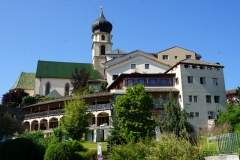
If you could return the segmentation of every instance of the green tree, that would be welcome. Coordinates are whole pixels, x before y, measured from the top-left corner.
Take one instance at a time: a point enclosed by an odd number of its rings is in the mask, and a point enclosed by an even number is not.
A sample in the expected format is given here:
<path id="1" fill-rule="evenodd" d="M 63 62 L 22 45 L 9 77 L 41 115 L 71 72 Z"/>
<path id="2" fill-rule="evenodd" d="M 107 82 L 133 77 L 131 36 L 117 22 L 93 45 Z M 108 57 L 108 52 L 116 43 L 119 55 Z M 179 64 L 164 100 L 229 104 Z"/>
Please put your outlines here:
<path id="1" fill-rule="evenodd" d="M 99 86 L 99 92 L 106 92 L 107 90 L 107 85 L 108 85 L 107 81 L 102 81 Z"/>
<path id="2" fill-rule="evenodd" d="M 192 125 L 188 122 L 188 118 L 192 118 L 189 113 L 186 112 L 185 109 L 181 109 L 181 107 L 179 103 L 172 93 L 169 93 L 167 97 L 167 101 L 164 104 L 165 110 L 164 108 L 165 113 L 165 117 L 163 121 L 162 120 L 161 128 L 163 131 L 168 132 L 174 133 L 175 135 L 180 136 L 182 132 L 186 131 L 190 134 L 193 130 L 194 132 Z"/>
<path id="3" fill-rule="evenodd" d="M 116 104 L 115 102 L 114 110 L 117 121 L 117 125 L 119 126 L 120 130 L 120 136 L 127 140 L 127 141 L 132 140 L 137 140 L 141 137 L 144 138 L 150 135 L 153 131 L 155 126 L 154 121 L 150 119 L 152 115 L 151 110 L 155 107 L 153 103 L 152 96 L 146 93 L 144 89 L 144 85 L 139 84 L 133 87 L 127 87 L 126 94 L 116 99 Z"/>
<path id="4" fill-rule="evenodd" d="M 89 80 L 89 75 L 90 75 L 88 71 L 87 71 L 85 67 L 83 67 L 79 70 L 78 68 L 75 68 L 75 70 L 73 74 L 72 73 L 72 78 L 70 79 L 70 83 L 73 88 L 71 91 L 73 93 L 80 92 L 78 91 L 82 92 L 82 91 L 86 85 L 88 80 Z"/>
<path id="5" fill-rule="evenodd" d="M 84 134 L 87 130 L 88 123 L 87 121 L 89 117 L 90 113 L 86 113 L 88 106 L 80 96 L 76 96 L 75 98 L 69 101 L 65 102 L 64 106 L 65 113 L 64 117 L 62 121 L 63 127 L 66 131 L 66 135 L 69 137 L 70 137 L 75 140 L 81 140 L 82 136 L 83 138 L 83 132 Z"/>
<path id="6" fill-rule="evenodd" d="M 238 87 L 237 91 L 236 89 L 237 97 L 238 98 L 234 99 L 233 98 L 229 100 L 226 106 L 226 108 L 225 112 L 220 110 L 218 116 L 217 125 L 224 125 L 222 124 L 226 123 L 230 124 L 231 128 L 233 131 L 234 132 L 240 133 L 240 100 L 240 88 Z"/>
<path id="7" fill-rule="evenodd" d="M 13 118 L 11 114 L 7 113 L 0 113 L 0 141 L 4 135 L 12 135 L 17 132 L 20 133 L 23 131 L 23 126 L 20 122 Z"/>

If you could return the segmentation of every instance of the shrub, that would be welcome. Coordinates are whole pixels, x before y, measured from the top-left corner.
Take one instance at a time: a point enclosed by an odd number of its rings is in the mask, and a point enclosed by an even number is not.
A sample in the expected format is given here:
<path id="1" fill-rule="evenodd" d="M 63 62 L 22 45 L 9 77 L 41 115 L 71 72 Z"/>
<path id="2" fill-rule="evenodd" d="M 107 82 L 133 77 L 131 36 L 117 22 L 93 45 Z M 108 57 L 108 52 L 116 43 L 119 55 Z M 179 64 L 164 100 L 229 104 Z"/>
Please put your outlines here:
<path id="1" fill-rule="evenodd" d="M 14 159 L 21 160 L 30 160 L 35 159 L 34 157 L 36 152 L 36 148 L 34 144 L 31 140 L 23 138 L 17 138 L 17 139 L 5 141 L 2 145 L 1 143 L 0 150 L 0 154 L 1 160 L 10 160 Z"/>
<path id="2" fill-rule="evenodd" d="M 120 159 L 125 160 L 131 159 L 138 160 L 157 160 L 161 159 L 176 160 L 182 159 L 193 160 L 199 159 L 201 158 L 199 153 L 196 147 L 191 145 L 191 144 L 187 139 L 183 138 L 179 138 L 172 134 L 161 134 L 161 139 L 160 141 L 150 140 L 141 140 L 136 143 L 132 142 L 130 142 L 124 145 L 121 145 L 113 146 L 112 151 L 112 155 L 111 155 L 107 157 L 113 159 L 111 160 L 116 160 Z"/>
<path id="3" fill-rule="evenodd" d="M 50 143 L 50 145 L 48 147 L 44 156 L 44 160 L 71 160 L 76 158 L 78 156 L 74 153 L 77 151 L 79 151 L 83 150 L 83 148 L 80 143 L 81 142 L 75 141 L 64 141 L 60 142 Z"/>

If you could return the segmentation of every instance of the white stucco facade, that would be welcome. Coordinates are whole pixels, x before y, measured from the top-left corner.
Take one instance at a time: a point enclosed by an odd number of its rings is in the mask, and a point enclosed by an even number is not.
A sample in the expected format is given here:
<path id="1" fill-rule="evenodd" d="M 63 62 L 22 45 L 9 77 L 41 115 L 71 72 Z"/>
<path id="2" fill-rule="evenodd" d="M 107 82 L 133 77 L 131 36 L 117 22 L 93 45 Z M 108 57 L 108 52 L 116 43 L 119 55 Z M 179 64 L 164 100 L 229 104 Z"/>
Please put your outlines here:
<path id="1" fill-rule="evenodd" d="M 115 75 L 119 75 L 122 73 L 136 73 L 134 72 L 140 73 L 144 73 L 148 74 L 153 73 L 164 73 L 169 67 L 158 62 L 143 56 L 136 56 L 131 58 L 130 58 L 127 60 L 123 61 L 123 62 L 110 67 L 106 68 L 106 75 L 108 84 L 110 85 L 114 80 L 113 76 Z M 133 70 L 132 68 L 132 64 L 136 66 Z M 147 64 L 147 69 L 146 67 Z"/>
<path id="2" fill-rule="evenodd" d="M 195 117 L 189 120 L 194 127 L 196 131 L 200 128 L 211 128 L 215 123 L 217 116 L 218 110 L 224 110 L 226 103 L 226 95 L 224 77 L 223 72 L 223 68 L 219 67 L 205 66 L 201 69 L 197 67 L 195 68 L 191 68 L 195 64 L 188 66 L 190 65 L 179 64 L 172 69 L 169 73 L 176 73 L 176 78 L 178 82 L 174 85 L 179 91 L 179 101 L 182 108 L 186 109 L 187 112 L 193 114 Z M 189 79 L 193 79 L 190 82 Z"/>
<path id="3" fill-rule="evenodd" d="M 65 96 L 65 85 L 68 83 L 70 87 L 70 90 L 69 95 L 71 92 L 72 88 L 70 84 L 70 79 L 66 79 L 52 78 L 35 78 L 35 89 L 34 93 L 36 94 L 45 95 L 46 85 L 49 81 L 50 85 L 50 92 L 54 90 L 56 90 L 61 96 Z"/>

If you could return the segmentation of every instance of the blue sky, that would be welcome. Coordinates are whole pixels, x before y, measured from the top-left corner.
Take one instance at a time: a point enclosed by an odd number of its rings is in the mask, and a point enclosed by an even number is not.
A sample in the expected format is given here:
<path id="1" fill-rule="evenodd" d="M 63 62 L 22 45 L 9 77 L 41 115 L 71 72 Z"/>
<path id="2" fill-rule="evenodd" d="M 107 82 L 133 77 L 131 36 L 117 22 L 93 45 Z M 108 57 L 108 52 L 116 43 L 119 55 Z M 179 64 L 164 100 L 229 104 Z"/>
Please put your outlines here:
<path id="1" fill-rule="evenodd" d="M 239 84 L 240 76 L 239 72 L 240 50 L 240 0 L 225 1 L 221 0 L 180 0 L 150 0 L 81 0 L 0 0 L 0 53 L 1 57 L 0 68 L 0 96 L 7 92 L 12 86 L 22 71 L 27 72 L 36 72 L 37 60 L 41 60 L 71 62 L 91 63 L 91 51 L 92 39 L 91 24 L 99 17 L 100 11 L 100 5 L 103 5 L 103 11 L 105 16 L 113 25 L 112 35 L 113 49 L 119 48 L 127 52 L 130 52 L 137 49 L 147 52 L 154 53 L 176 46 L 190 50 L 202 55 L 202 60 L 215 63 L 219 62 L 224 65 L 225 85 L 227 90 L 236 88 Z"/>

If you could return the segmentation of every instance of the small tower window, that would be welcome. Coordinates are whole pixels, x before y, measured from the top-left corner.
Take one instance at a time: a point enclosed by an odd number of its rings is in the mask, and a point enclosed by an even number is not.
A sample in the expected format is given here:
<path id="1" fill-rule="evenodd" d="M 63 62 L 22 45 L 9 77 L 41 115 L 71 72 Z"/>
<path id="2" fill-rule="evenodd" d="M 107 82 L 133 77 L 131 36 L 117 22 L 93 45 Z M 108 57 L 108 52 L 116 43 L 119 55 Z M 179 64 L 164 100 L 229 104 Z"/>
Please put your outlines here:
<path id="1" fill-rule="evenodd" d="M 103 44 L 101 47 L 101 55 L 105 55 L 105 46 Z"/>
<path id="2" fill-rule="evenodd" d="M 102 40 L 105 40 L 105 36 L 103 34 L 101 37 Z"/>
<path id="3" fill-rule="evenodd" d="M 69 95 L 69 91 L 70 87 L 69 83 L 66 83 L 65 86 L 65 96 L 68 96 Z"/>
<path id="4" fill-rule="evenodd" d="M 50 92 L 51 85 L 50 82 L 47 82 L 46 84 L 45 91 L 45 95 L 48 95 Z"/>

